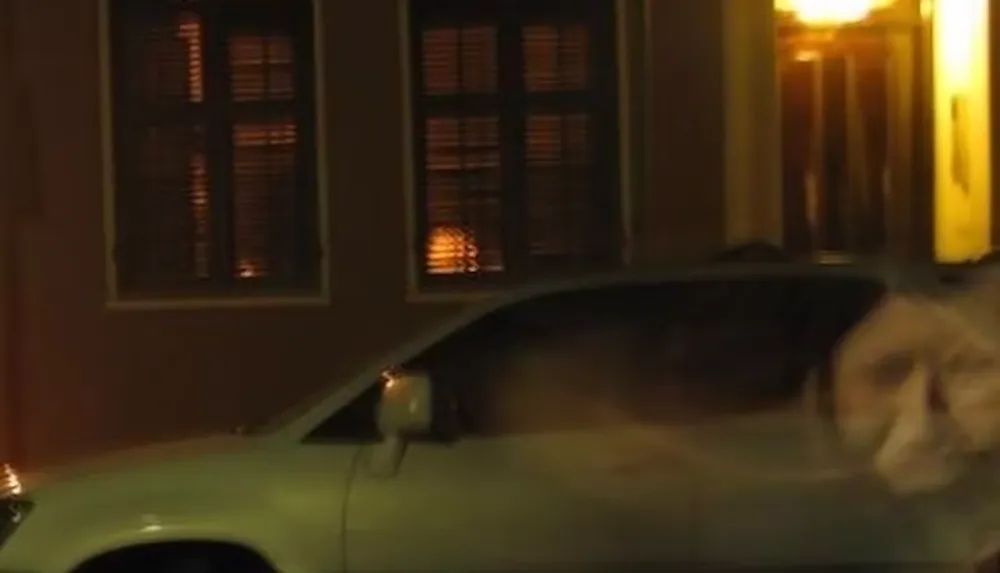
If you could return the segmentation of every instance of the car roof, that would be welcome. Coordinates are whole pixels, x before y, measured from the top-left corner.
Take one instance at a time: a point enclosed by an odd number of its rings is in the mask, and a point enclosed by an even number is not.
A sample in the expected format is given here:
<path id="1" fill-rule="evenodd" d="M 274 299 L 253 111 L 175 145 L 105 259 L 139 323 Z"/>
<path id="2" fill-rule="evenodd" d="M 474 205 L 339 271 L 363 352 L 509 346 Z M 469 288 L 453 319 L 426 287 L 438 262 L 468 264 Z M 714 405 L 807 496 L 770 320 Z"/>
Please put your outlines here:
<path id="1" fill-rule="evenodd" d="M 471 306 L 470 313 L 482 312 L 538 297 L 620 286 L 645 285 L 682 281 L 739 280 L 770 277 L 775 278 L 833 277 L 866 279 L 881 282 L 892 288 L 905 288 L 911 285 L 924 284 L 938 275 L 932 265 L 902 265 L 889 262 L 872 260 L 836 262 L 831 264 L 812 261 L 764 262 L 725 262 L 678 265 L 600 273 L 586 273 L 568 277 L 537 282 L 529 286 L 516 287 L 496 294 Z"/>

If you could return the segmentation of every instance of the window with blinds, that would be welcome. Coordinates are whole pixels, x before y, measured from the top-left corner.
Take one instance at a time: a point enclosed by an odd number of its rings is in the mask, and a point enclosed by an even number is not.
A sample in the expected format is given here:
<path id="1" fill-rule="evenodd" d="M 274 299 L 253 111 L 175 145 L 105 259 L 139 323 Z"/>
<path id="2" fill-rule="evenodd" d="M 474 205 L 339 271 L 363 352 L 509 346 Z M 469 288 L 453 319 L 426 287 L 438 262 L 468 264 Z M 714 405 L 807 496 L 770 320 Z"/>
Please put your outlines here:
<path id="1" fill-rule="evenodd" d="M 415 163 L 418 197 L 416 249 L 424 284 L 461 281 L 525 280 L 541 276 L 616 266 L 620 261 L 618 114 L 614 0 L 411 0 L 412 81 Z"/>
<path id="2" fill-rule="evenodd" d="M 110 1 L 115 177 L 115 263 L 118 293 L 125 297 L 309 293 L 319 287 L 320 259 L 315 167 L 312 11 L 310 0 L 114 0 Z"/>

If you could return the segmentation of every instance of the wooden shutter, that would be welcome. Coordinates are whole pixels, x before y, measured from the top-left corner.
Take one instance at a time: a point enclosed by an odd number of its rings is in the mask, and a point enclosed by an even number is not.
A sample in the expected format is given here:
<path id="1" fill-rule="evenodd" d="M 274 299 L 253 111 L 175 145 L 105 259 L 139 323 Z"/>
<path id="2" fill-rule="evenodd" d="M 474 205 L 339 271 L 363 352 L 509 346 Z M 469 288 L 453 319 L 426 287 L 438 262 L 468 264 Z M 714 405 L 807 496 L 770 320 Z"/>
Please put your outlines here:
<path id="1" fill-rule="evenodd" d="M 422 93 L 428 112 L 423 120 L 424 178 L 426 205 L 425 267 L 428 274 L 437 275 L 496 272 L 503 269 L 502 234 L 500 119 L 495 99 L 498 86 L 497 48 L 497 28 L 493 24 L 426 28 L 421 35 Z"/>
<path id="2" fill-rule="evenodd" d="M 618 254 L 617 113 L 613 0 L 476 0 L 414 0 L 414 29 L 417 76 L 415 87 L 416 147 L 422 160 L 417 170 L 424 210 L 420 215 L 425 276 L 432 279 L 448 275 L 470 276 L 548 274 L 611 264 Z"/>
<path id="3" fill-rule="evenodd" d="M 208 160 L 206 154 L 206 124 L 200 108 L 204 101 L 204 72 L 202 59 L 203 23 L 200 14 L 164 5 L 154 7 L 126 1 L 113 4 L 114 58 L 117 189 L 116 250 L 120 280 L 125 288 L 166 289 L 188 286 L 208 276 L 212 229 L 209 217 Z"/>
<path id="4" fill-rule="evenodd" d="M 589 169 L 594 159 L 591 149 L 590 113 L 585 103 L 588 97 L 589 31 L 584 23 L 526 25 L 522 31 L 524 62 L 523 79 L 529 100 L 525 131 L 525 227 L 528 255 L 536 265 L 547 259 L 568 259 L 586 257 L 588 249 L 587 241 L 591 231 L 591 217 L 608 215 L 594 212 L 592 186 L 599 183 Z M 560 97 L 548 99 L 540 97 L 535 104 L 531 97 L 556 95 Z"/>
<path id="5" fill-rule="evenodd" d="M 236 120 L 232 128 L 232 182 L 234 274 L 242 280 L 294 275 L 296 271 L 297 189 L 304 184 L 299 157 L 299 128 L 294 103 L 298 97 L 295 79 L 294 39 L 289 33 L 238 31 L 228 37 L 227 47 L 231 102 L 235 105 Z"/>
<path id="6" fill-rule="evenodd" d="M 314 161 L 311 3 L 307 0 L 114 0 L 112 13 L 117 179 L 116 191 L 117 257 L 120 289 L 151 294 L 255 288 L 297 289 L 318 284 L 319 266 Z"/>

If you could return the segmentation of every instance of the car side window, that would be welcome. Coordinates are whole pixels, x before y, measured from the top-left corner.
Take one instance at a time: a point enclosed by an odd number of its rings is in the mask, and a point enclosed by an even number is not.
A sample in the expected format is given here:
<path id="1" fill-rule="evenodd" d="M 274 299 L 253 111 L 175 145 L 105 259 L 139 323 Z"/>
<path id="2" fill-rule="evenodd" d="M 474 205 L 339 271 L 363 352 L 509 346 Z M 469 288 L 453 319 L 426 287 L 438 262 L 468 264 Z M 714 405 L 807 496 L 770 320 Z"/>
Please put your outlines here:
<path id="1" fill-rule="evenodd" d="M 575 430 L 634 423 L 672 424 L 766 407 L 798 397 L 812 368 L 823 360 L 847 326 L 861 317 L 879 296 L 881 287 L 875 282 L 822 278 L 798 278 L 678 281 L 658 284 L 619 286 L 554 295 L 521 303 L 489 316 L 412 360 L 406 367 L 427 371 L 438 387 L 451 396 L 459 433 L 468 436 Z"/>
<path id="2" fill-rule="evenodd" d="M 348 404 L 330 416 L 314 429 L 304 440 L 308 443 L 369 443 L 377 441 L 381 438 L 376 421 L 376 408 L 381 395 L 381 388 L 379 384 L 373 384 Z"/>
<path id="3" fill-rule="evenodd" d="M 400 366 L 430 374 L 436 395 L 434 439 L 593 429 L 608 425 L 686 423 L 710 417 L 759 409 L 797 398 L 812 368 L 824 361 L 842 334 L 877 302 L 883 289 L 876 281 L 830 278 L 750 278 L 738 279 L 685 280 L 654 284 L 617 286 L 544 296 L 500 309 L 441 340 Z M 375 438 L 374 412 L 378 397 L 376 384 L 374 393 L 331 419 L 323 431 Z"/>

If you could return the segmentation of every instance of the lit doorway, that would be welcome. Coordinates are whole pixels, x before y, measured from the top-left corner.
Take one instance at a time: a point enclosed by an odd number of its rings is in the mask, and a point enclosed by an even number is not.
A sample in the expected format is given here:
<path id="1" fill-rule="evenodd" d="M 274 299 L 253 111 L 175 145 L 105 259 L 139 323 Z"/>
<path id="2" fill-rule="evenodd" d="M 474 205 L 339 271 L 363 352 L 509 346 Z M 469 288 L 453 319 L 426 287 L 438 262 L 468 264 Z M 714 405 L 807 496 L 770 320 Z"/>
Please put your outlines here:
<path id="1" fill-rule="evenodd" d="M 956 262 L 976 258 L 992 250 L 993 221 L 992 160 L 991 140 L 992 133 L 990 73 L 990 0 L 936 0 L 933 4 L 932 17 L 934 33 L 934 135 L 935 139 L 934 252 L 937 261 Z"/>
<path id="2" fill-rule="evenodd" d="M 917 0 L 777 0 L 779 90 L 781 95 L 782 157 L 786 247 L 800 253 L 888 253 L 909 257 L 926 255 L 931 243 L 932 154 L 929 28 Z"/>

